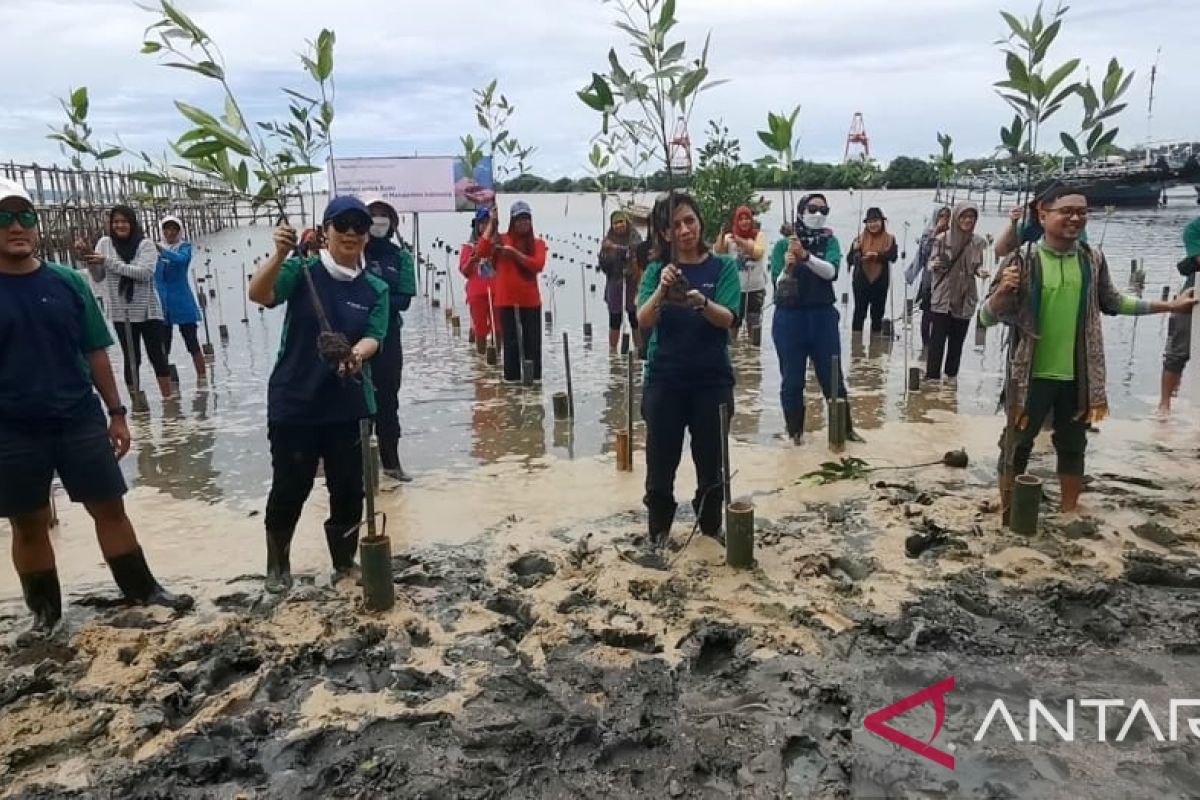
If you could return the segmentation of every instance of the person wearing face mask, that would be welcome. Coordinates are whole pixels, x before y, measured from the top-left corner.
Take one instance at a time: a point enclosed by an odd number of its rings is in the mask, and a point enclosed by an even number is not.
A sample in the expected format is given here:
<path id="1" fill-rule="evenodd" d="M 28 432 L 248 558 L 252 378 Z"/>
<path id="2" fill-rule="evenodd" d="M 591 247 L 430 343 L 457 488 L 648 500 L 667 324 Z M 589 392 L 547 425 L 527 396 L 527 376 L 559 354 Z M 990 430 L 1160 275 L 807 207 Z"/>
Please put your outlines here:
<path id="1" fill-rule="evenodd" d="M 1038 223 L 1044 233 L 1038 245 L 1019 249 L 1001 265 L 978 312 L 978 323 L 986 327 L 1000 323 L 1010 326 L 1012 342 L 1009 349 L 1005 392 L 1009 429 L 1002 439 L 999 463 L 1001 510 L 1007 524 L 1014 479 L 1026 471 L 1036 437 L 1047 418 L 1052 416 L 1062 512 L 1075 512 L 1083 485 L 1088 426 L 1107 416 L 1106 375 L 1101 314 L 1131 316 L 1166 313 L 1191 313 L 1197 302 L 1190 289 L 1171 301 L 1153 301 L 1123 295 L 1114 287 L 1104 253 L 1081 242 L 1088 218 L 1088 198 L 1061 184 L 1039 195 Z"/>
<path id="2" fill-rule="evenodd" d="M 927 269 L 935 237 L 946 232 L 950 226 L 951 211 L 950 207 L 943 207 L 938 210 L 933 221 L 921 236 L 916 253 L 905 273 L 906 282 L 910 285 L 920 280 L 916 295 L 916 304 L 922 313 L 920 329 L 922 348 L 928 347 L 933 323 L 933 315 L 930 308 L 932 285 L 932 272 Z"/>
<path id="3" fill-rule="evenodd" d="M 398 452 L 401 429 L 398 413 L 398 394 L 402 380 L 403 356 L 401 333 L 404 321 L 401 312 L 407 311 L 416 292 L 416 274 L 412 254 L 392 241 L 398 225 L 398 214 L 391 205 L 380 199 L 373 199 L 367 205 L 372 221 L 364 254 L 367 272 L 388 285 L 389 320 L 388 331 L 371 366 L 377 401 L 376 430 L 381 468 L 384 474 L 397 481 L 410 482 L 412 478 L 404 471 Z"/>
<path id="4" fill-rule="evenodd" d="M 495 266 L 496 271 L 494 300 L 499 313 L 503 338 L 503 377 L 506 382 L 515 383 L 522 380 L 525 360 L 531 361 L 533 373 L 530 377 L 535 383 L 542 380 L 542 359 L 541 300 L 537 277 L 545 265 L 547 248 L 545 242 L 533 233 L 531 208 L 525 201 L 516 201 L 511 207 L 508 233 L 497 234 L 497 214 L 493 206 L 488 227 L 475 250 L 481 259 L 489 259 Z"/>
<path id="5" fill-rule="evenodd" d="M 495 332 L 498 338 L 500 329 L 494 305 L 493 290 L 495 270 L 491 262 L 478 256 L 476 250 L 479 239 L 487 227 L 490 219 L 490 210 L 484 206 L 476 209 L 472 222 L 469 240 L 460 249 L 460 259 L 459 270 L 466 280 L 466 300 L 470 313 L 472 330 L 474 334 L 477 352 L 481 354 L 486 352 L 489 337 Z"/>
<path id="6" fill-rule="evenodd" d="M 739 314 L 732 330 L 735 339 L 744 319 L 748 332 L 761 327 L 763 310 L 768 281 L 765 263 L 766 247 L 766 236 L 756 224 L 752 209 L 747 206 L 741 206 L 736 209 L 728 234 L 723 227 L 714 246 L 715 252 L 732 256 L 738 265 L 742 296 Z"/>
<path id="7" fill-rule="evenodd" d="M 640 276 L 636 259 L 636 249 L 641 243 L 641 236 L 634 228 L 627 212 L 617 209 L 610 217 L 610 228 L 602 242 L 598 260 L 600 269 L 606 277 L 605 298 L 609 314 L 609 339 L 610 351 L 615 351 L 619 342 L 623 318 L 628 316 L 634 346 L 640 348 L 636 298 Z"/>
<path id="8" fill-rule="evenodd" d="M 969 201 L 954 206 L 948 230 L 935 237 L 927 270 L 933 274 L 930 305 L 932 320 L 931 339 L 928 347 L 927 380 L 939 380 L 942 374 L 943 358 L 946 377 L 953 379 L 958 374 L 964 342 L 978 302 L 977 278 L 988 278 L 984 263 L 987 241 L 974 233 L 978 218 L 978 207 Z"/>
<path id="9" fill-rule="evenodd" d="M 107 290 L 108 310 L 123 354 L 125 382 L 131 391 L 138 383 L 136 376 L 140 369 L 143 342 L 164 399 L 170 398 L 173 392 L 168 361 L 164 350 L 162 330 L 163 309 L 154 283 L 158 253 L 155 244 L 145 237 L 135 211 L 127 206 L 117 205 L 109 213 L 109 234 L 98 241 L 93 252 L 78 240 L 76 246 L 94 281 L 103 284 Z"/>
<path id="10" fill-rule="evenodd" d="M 189 268 L 192 257 L 192 245 L 184 239 L 182 221 L 176 216 L 166 216 L 159 222 L 164 242 L 156 245 L 159 253 L 155 274 L 155 283 L 163 308 L 163 347 L 166 357 L 170 356 L 174 327 L 178 326 L 188 352 L 192 359 L 199 381 L 203 383 L 207 377 L 206 364 L 197 335 L 201 314 L 189 280 Z"/>
<path id="11" fill-rule="evenodd" d="M 855 302 L 852 320 L 852 332 L 862 332 L 869 311 L 871 319 L 871 333 L 880 334 L 890 285 L 890 265 L 898 259 L 898 248 L 895 238 L 886 229 L 886 218 L 880 208 L 873 207 L 868 210 L 864 219 L 864 230 L 855 240 L 847 257 L 847 262 L 852 268 L 852 285 Z"/>
<path id="12" fill-rule="evenodd" d="M 264 519 L 267 545 L 267 591 L 282 592 L 291 586 L 290 545 L 304 505 L 312 489 L 319 461 L 323 462 L 330 509 L 324 527 L 336 579 L 354 572 L 359 528 L 363 517 L 364 482 L 359 421 L 374 415 L 377 409 L 369 363 L 387 337 L 391 315 L 388 285 L 364 269 L 364 253 L 373 219 L 364 204 L 355 197 L 332 197 L 323 217 L 325 247 L 315 256 L 292 258 L 297 243 L 295 230 L 285 224 L 274 231 L 275 251 L 250 279 L 248 299 L 268 308 L 286 305 L 281 347 L 268 384 L 268 428 L 273 476 Z M 341 343 L 328 342 L 336 336 L 344 337 Z"/>
<path id="13" fill-rule="evenodd" d="M 783 257 L 772 262 L 772 279 L 775 285 L 775 310 L 772 334 L 779 360 L 782 379 L 780 396 L 787 434 L 797 445 L 801 442 L 805 428 L 804 390 L 808 365 L 810 359 L 825 398 L 848 398 L 843 374 L 838 374 L 837 386 L 833 386 L 833 356 L 840 356 L 840 315 L 836 308 L 833 285 L 837 278 L 841 259 L 840 244 L 833 231 L 825 227 L 829 206 L 824 194 L 814 193 L 800 198 L 793 235 L 788 238 Z M 862 442 L 848 418 L 848 437 L 851 441 Z"/>

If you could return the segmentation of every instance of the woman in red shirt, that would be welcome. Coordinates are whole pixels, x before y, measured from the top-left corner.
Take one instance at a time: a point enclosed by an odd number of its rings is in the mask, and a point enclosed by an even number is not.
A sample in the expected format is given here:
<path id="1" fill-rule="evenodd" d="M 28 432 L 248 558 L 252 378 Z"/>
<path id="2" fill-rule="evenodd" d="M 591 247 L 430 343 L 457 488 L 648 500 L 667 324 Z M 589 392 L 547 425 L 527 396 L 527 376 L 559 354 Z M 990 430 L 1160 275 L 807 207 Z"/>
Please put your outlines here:
<path id="1" fill-rule="evenodd" d="M 478 352 L 483 353 L 494 329 L 498 337 L 500 330 L 494 308 L 494 297 L 489 297 L 493 292 L 495 269 L 491 262 L 477 255 L 477 243 L 487 227 L 491 218 L 489 208 L 478 208 L 473 219 L 470 240 L 460 248 L 460 272 L 466 279 L 466 301 L 470 310 L 472 330 L 474 334 Z"/>
<path id="2" fill-rule="evenodd" d="M 487 229 L 474 250 L 480 259 L 491 259 L 496 271 L 493 288 L 493 300 L 497 309 L 503 340 L 503 377 L 506 382 L 515 383 L 527 377 L 536 382 L 542 379 L 541 330 L 541 300 L 537 277 L 545 265 L 547 248 L 545 242 L 533 234 L 531 208 L 525 201 L 517 201 L 511 207 L 508 233 L 497 235 L 497 213 L 493 206 Z M 522 374 L 524 361 L 532 361 L 532 373 L 529 377 Z"/>

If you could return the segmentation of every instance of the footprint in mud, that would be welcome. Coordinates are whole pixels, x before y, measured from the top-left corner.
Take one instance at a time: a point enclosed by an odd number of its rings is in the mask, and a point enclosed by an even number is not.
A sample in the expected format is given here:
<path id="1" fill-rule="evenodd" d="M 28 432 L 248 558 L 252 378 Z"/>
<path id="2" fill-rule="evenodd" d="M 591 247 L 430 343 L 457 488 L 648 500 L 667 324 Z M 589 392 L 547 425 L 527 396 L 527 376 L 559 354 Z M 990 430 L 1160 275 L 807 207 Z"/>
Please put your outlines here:
<path id="1" fill-rule="evenodd" d="M 553 561 L 541 553 L 529 553 L 521 556 L 509 564 L 509 568 L 516 576 L 516 582 L 524 588 L 530 588 L 540 583 L 557 572 L 557 567 Z"/>
<path id="2" fill-rule="evenodd" d="M 782 764 L 784 776 L 785 789 L 797 797 L 809 797 L 814 794 L 818 786 L 827 761 L 825 756 L 821 753 L 816 741 L 806 735 L 788 737 L 782 750 Z"/>
<path id="3" fill-rule="evenodd" d="M 721 673 L 733 665 L 739 659 L 747 655 L 753 644 L 749 639 L 749 631 L 743 627 L 707 622 L 699 622 L 690 634 L 679 643 L 679 648 L 688 658 L 692 672 L 701 675 L 711 675 Z"/>

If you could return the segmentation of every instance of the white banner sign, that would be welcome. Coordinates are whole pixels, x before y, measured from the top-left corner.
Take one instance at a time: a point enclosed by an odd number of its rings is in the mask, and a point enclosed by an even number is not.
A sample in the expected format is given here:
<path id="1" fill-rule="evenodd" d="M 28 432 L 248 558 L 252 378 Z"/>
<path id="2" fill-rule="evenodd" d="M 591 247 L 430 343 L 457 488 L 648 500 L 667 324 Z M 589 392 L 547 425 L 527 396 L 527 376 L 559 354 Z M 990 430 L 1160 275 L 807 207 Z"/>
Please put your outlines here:
<path id="1" fill-rule="evenodd" d="M 488 205 L 494 198 L 490 158 L 485 158 L 469 176 L 461 159 L 450 157 L 366 157 L 338 159 L 331 162 L 338 195 L 353 195 L 363 200 L 384 199 L 400 213 L 471 211 L 478 205 Z"/>

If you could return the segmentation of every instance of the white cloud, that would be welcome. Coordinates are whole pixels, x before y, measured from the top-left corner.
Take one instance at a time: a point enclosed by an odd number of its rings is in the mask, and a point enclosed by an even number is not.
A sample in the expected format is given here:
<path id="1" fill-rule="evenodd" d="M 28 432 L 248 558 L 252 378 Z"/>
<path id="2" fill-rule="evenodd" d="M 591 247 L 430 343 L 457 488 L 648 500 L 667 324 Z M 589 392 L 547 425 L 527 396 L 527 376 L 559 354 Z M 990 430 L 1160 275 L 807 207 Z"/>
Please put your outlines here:
<path id="1" fill-rule="evenodd" d="M 540 175 L 582 174 L 588 142 L 599 119 L 574 97 L 594 69 L 603 69 L 610 45 L 625 53 L 623 36 L 611 26 L 615 9 L 596 0 L 532 0 L 503 4 L 456 0 L 385 3 L 378 0 L 180 0 L 180 5 L 221 43 L 236 88 L 253 118 L 276 116 L 285 109 L 277 87 L 304 84 L 295 53 L 323 26 L 337 30 L 338 121 L 334 131 L 340 154 L 457 153 L 459 136 L 474 129 L 470 90 L 497 76 L 517 110 L 512 132 L 537 149 L 532 166 Z M 1006 31 L 993 2 L 934 0 L 798 3 L 793 0 L 679 0 L 680 34 L 697 48 L 708 30 L 714 32 L 710 63 L 715 76 L 731 80 L 702 98 L 690 127 L 697 140 L 709 118 L 722 117 L 751 159 L 762 152 L 755 134 L 768 112 L 803 105 L 800 122 L 805 156 L 822 160 L 840 159 L 850 116 L 863 111 L 877 157 L 932 153 L 936 130 L 953 134 L 959 156 L 988 154 L 1009 114 L 990 89 L 1002 66 L 993 42 Z M 125 0 L 4 0 L 6 45 L 0 61 L 8 103 L 0 124 L 0 157 L 43 162 L 62 159 L 44 133 L 63 116 L 55 99 L 73 86 L 88 85 L 93 101 L 92 123 L 100 139 L 156 151 L 185 128 L 171 104 L 174 98 L 205 106 L 220 97 L 213 86 L 198 76 L 157 66 L 154 58 L 138 54 L 142 31 L 153 17 Z M 1078 0 L 1055 51 L 1063 58 L 1076 54 L 1098 71 L 1112 54 L 1140 73 L 1121 124 L 1126 145 L 1145 137 L 1146 79 L 1158 46 L 1164 47 L 1154 120 L 1155 137 L 1195 137 L 1194 13 L 1188 0 Z"/>

